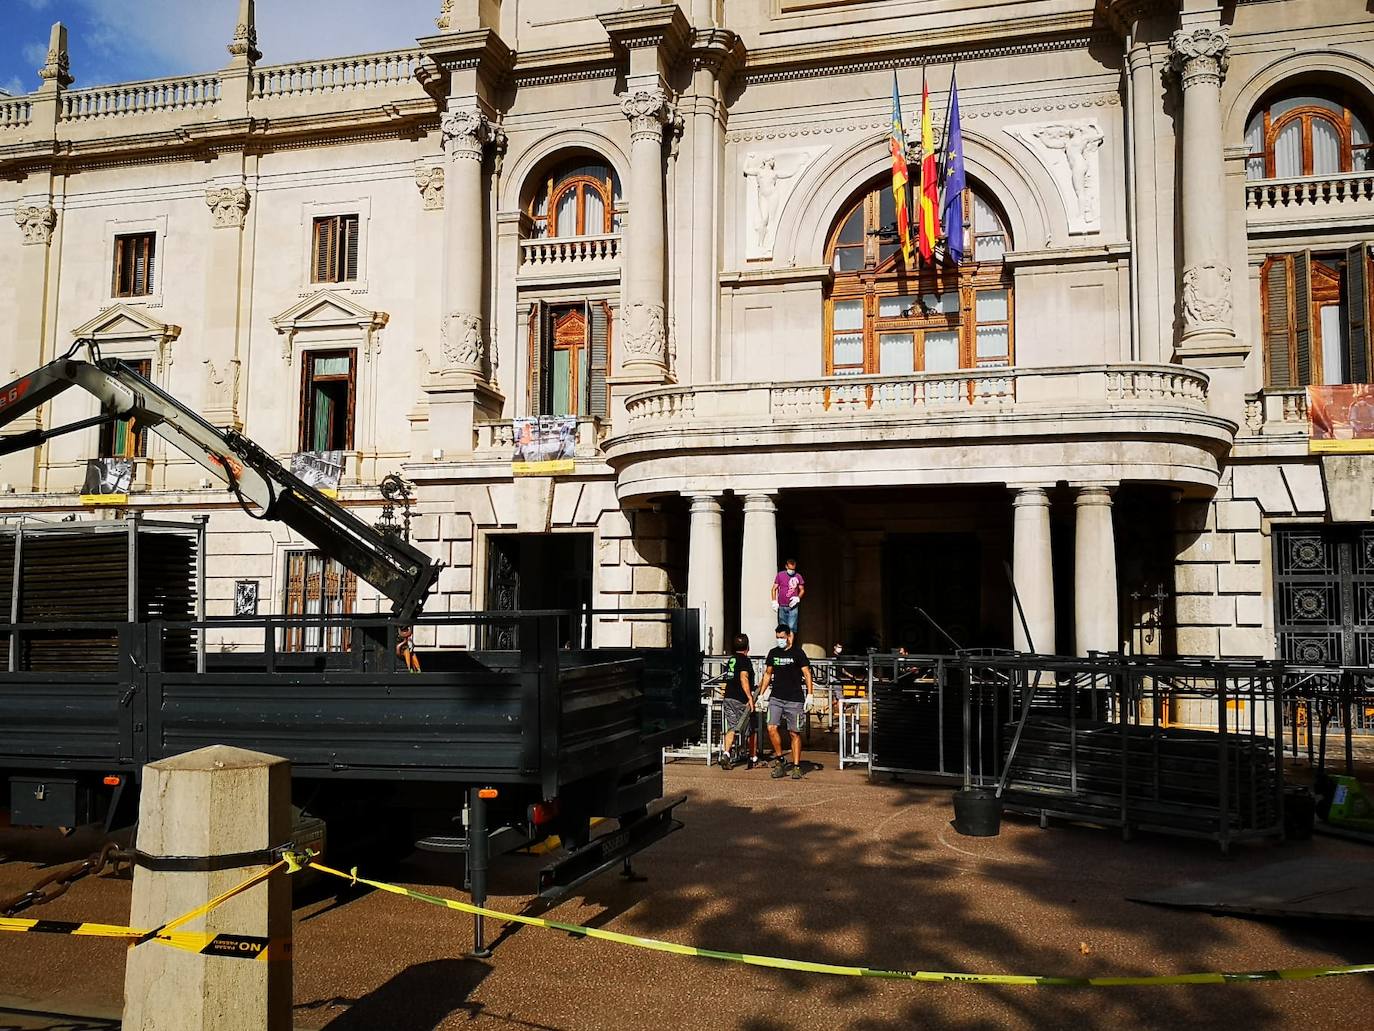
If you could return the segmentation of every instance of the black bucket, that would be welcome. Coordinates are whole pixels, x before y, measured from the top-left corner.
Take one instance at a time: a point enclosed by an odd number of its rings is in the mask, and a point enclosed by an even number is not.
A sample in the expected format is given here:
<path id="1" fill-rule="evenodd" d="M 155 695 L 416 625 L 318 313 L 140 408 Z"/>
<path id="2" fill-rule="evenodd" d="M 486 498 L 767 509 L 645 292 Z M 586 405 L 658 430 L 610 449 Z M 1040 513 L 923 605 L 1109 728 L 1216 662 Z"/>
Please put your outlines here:
<path id="1" fill-rule="evenodd" d="M 1002 810 L 1002 803 L 993 791 L 974 788 L 956 791 L 953 796 L 955 814 L 954 825 L 957 832 L 966 836 L 995 836 L 999 835 Z"/>

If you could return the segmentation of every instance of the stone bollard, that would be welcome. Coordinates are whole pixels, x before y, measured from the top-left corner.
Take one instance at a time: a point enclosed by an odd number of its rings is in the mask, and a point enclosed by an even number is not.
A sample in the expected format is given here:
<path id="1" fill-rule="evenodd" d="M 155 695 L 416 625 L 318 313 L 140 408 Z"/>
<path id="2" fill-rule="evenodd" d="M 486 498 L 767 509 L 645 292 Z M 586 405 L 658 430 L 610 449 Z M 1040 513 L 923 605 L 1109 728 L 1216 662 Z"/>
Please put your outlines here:
<path id="1" fill-rule="evenodd" d="M 189 953 L 151 941 L 129 951 L 126 968 L 123 1028 L 128 1031 L 288 1031 L 292 1027 L 291 887 L 284 872 L 240 895 L 177 930 L 269 937 L 272 949 L 266 961 Z M 149 857 L 226 857 L 274 847 L 287 842 L 291 831 L 290 766 L 286 759 L 218 744 L 147 765 L 144 769 L 137 838 L 138 851 Z M 135 870 L 129 926 L 153 929 L 203 904 L 271 864 L 265 863 L 219 870 L 187 869 L 190 864 L 148 862 Z"/>

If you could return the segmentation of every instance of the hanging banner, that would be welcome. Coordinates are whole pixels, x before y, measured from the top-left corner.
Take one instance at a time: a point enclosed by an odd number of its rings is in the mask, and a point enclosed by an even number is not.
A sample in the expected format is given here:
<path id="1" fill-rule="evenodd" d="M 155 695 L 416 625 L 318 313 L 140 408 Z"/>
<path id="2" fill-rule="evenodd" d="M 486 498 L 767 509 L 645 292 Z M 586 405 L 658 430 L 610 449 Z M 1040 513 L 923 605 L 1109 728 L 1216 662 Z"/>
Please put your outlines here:
<path id="1" fill-rule="evenodd" d="M 1307 405 L 1309 425 L 1309 453 L 1374 453 L 1374 385 L 1367 384 L 1307 386 Z"/>
<path id="2" fill-rule="evenodd" d="M 344 464 L 343 452 L 338 450 L 329 451 L 297 452 L 292 455 L 290 466 L 291 472 L 308 485 L 325 494 L 332 497 L 337 495 Z"/>
<path id="3" fill-rule="evenodd" d="M 134 460 L 130 458 L 103 458 L 87 460 L 85 480 L 81 491 L 83 504 L 103 505 L 127 503 L 134 474 Z"/>
<path id="4" fill-rule="evenodd" d="M 576 443 L 577 417 L 572 415 L 560 416 L 521 417 L 513 420 L 514 453 L 512 463 L 513 475 L 531 475 L 546 476 L 571 473 L 575 470 L 574 460 Z"/>

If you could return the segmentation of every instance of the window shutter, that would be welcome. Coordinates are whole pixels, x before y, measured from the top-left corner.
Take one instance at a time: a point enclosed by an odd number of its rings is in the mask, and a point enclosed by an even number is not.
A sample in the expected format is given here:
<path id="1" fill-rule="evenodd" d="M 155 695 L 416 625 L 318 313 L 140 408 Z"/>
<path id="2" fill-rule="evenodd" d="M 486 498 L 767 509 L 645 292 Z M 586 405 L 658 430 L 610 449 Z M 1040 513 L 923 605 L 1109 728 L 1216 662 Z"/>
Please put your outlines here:
<path id="1" fill-rule="evenodd" d="M 1277 388 L 1291 387 L 1293 383 L 1292 368 L 1292 343 L 1290 334 L 1289 273 L 1291 259 L 1285 255 L 1272 257 L 1264 274 L 1264 337 L 1269 366 L 1268 385 Z"/>
<path id="2" fill-rule="evenodd" d="M 1368 262 L 1365 243 L 1348 248 L 1346 255 L 1346 287 L 1345 296 L 1347 341 L 1349 347 L 1350 383 L 1368 383 L 1374 358 L 1371 358 L 1369 312 L 1370 308 Z"/>
<path id="3" fill-rule="evenodd" d="M 117 297 L 124 296 L 123 283 L 123 272 L 125 265 L 125 252 L 126 238 L 117 236 L 115 240 L 115 247 L 112 282 L 112 296 Z"/>
<path id="4" fill-rule="evenodd" d="M 1295 386 L 1306 386 L 1312 383 L 1312 338 L 1311 267 L 1312 262 L 1310 250 L 1294 254 L 1293 269 L 1294 346 L 1297 378 Z"/>
<path id="5" fill-rule="evenodd" d="M 146 258 L 145 276 L 143 280 L 142 289 L 142 294 L 151 294 L 153 290 L 155 257 L 155 235 L 150 233 L 146 237 L 144 243 Z"/>
<path id="6" fill-rule="evenodd" d="M 544 314 L 542 301 L 534 301 L 531 306 L 528 327 L 529 390 L 528 405 L 528 414 L 532 416 L 543 414 L 543 375 L 545 370 L 544 359 Z"/>
<path id="7" fill-rule="evenodd" d="M 608 404 L 607 380 L 609 356 L 610 318 L 609 306 L 604 300 L 589 303 L 590 323 L 589 388 L 589 416 L 606 420 Z"/>
<path id="8" fill-rule="evenodd" d="M 356 281 L 358 277 L 358 249 L 359 217 L 355 215 L 342 217 L 342 239 L 340 245 L 343 251 L 343 259 L 341 273 L 341 281 Z"/>
<path id="9" fill-rule="evenodd" d="M 314 255 L 312 277 L 313 282 L 330 282 L 333 263 L 333 250 L 335 218 L 317 218 L 314 223 Z"/>

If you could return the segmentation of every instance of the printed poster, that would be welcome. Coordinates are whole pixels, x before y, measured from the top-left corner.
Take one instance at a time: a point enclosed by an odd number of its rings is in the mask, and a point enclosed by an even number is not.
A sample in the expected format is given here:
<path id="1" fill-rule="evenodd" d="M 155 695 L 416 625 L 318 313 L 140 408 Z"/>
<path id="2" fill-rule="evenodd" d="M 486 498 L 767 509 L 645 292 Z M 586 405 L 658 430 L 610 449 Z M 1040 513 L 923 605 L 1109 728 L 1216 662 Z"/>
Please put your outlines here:
<path id="1" fill-rule="evenodd" d="M 1307 401 L 1309 425 L 1309 453 L 1374 453 L 1374 384 L 1346 384 L 1338 385 L 1308 386 Z"/>
<path id="2" fill-rule="evenodd" d="M 520 417 L 513 420 L 514 452 L 511 469 L 514 475 L 532 475 L 547 476 L 574 472 L 577 423 L 576 415 L 558 416 Z"/>

